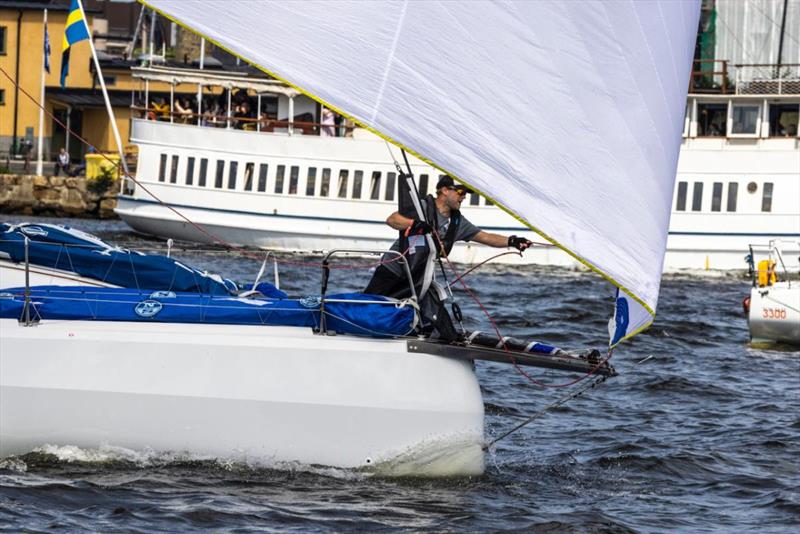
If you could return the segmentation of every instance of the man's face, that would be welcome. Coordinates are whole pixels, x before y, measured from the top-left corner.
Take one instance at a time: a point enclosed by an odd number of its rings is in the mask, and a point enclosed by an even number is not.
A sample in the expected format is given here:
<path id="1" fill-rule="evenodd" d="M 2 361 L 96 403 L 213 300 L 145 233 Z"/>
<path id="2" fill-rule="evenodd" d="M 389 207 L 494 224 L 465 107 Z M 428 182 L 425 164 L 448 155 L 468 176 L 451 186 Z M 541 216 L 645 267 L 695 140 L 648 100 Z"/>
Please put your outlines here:
<path id="1" fill-rule="evenodd" d="M 450 209 L 460 209 L 461 204 L 466 196 L 467 193 L 465 189 L 458 187 L 444 187 L 443 191 L 445 195 L 446 203 Z"/>

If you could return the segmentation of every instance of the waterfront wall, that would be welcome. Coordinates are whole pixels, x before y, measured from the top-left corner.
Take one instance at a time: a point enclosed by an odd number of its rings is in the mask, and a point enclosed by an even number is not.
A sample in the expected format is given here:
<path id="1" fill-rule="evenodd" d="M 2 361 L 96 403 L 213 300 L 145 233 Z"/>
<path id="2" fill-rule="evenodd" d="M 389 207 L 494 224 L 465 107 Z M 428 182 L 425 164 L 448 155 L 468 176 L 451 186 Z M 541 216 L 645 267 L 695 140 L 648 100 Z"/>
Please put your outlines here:
<path id="1" fill-rule="evenodd" d="M 108 219 L 117 217 L 113 211 L 116 205 L 117 182 L 113 182 L 106 187 L 98 187 L 99 184 L 87 184 L 87 180 L 81 177 L 44 176 L 30 175 L 0 174 L 0 214 L 20 214 L 34 216 L 47 216 Z"/>

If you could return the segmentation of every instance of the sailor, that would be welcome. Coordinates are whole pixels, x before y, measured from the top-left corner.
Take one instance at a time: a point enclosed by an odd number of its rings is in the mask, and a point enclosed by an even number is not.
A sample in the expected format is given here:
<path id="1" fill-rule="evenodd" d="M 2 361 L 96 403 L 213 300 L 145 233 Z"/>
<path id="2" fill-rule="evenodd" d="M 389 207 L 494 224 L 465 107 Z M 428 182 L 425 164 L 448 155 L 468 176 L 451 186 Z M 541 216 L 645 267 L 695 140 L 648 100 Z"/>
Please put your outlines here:
<path id="1" fill-rule="evenodd" d="M 407 259 L 415 283 L 419 283 L 422 278 L 427 262 L 429 250 L 425 235 L 436 229 L 436 235 L 432 236 L 439 255 L 446 258 L 456 241 L 473 241 L 496 248 L 513 247 L 522 252 L 532 245 L 531 241 L 514 235 L 505 236 L 481 230 L 461 215 L 460 206 L 466 196 L 470 191 L 465 185 L 455 183 L 452 177 L 445 175 L 436 184 L 436 197 L 429 195 L 421 200 L 426 221 L 404 215 L 397 211 L 391 214 L 386 221 L 389 226 L 401 232 L 401 238 L 393 243 L 391 250 L 402 253 L 408 248 Z M 395 254 L 385 254 L 382 263 L 378 266 L 364 293 L 383 295 L 399 298 L 408 298 L 411 294 L 409 284 L 403 267 Z"/>

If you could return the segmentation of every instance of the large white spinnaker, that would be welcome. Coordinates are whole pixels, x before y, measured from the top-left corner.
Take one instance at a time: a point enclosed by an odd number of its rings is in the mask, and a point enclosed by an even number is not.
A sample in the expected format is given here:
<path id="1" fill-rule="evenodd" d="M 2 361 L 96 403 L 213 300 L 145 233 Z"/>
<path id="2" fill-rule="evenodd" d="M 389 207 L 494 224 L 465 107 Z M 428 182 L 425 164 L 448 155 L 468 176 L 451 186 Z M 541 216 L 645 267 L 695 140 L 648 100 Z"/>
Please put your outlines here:
<path id="1" fill-rule="evenodd" d="M 612 345 L 649 325 L 655 315 L 692 57 L 699 14 L 699 0 L 574 2 L 554 1 L 518 2 L 344 2 L 340 1 L 258 2 L 243 0 L 149 0 L 149 6 L 396 143 L 476 189 L 622 289 L 612 327 Z"/>

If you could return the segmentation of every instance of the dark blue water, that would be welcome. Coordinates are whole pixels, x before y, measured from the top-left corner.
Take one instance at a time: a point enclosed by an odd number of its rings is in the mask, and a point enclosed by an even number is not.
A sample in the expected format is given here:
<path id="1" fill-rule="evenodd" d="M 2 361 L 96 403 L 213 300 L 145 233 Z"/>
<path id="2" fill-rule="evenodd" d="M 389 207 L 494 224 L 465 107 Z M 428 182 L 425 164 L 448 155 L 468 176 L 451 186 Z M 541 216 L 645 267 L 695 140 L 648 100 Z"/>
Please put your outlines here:
<path id="1" fill-rule="evenodd" d="M 621 375 L 557 409 L 495 446 L 483 477 L 464 479 L 383 479 L 343 470 L 312 468 L 284 471 L 107 448 L 89 451 L 66 447 L 49 447 L 0 463 L 0 530 L 180 531 L 191 530 L 260 531 L 388 531 L 392 530 L 590 532 L 738 531 L 787 532 L 800 528 L 800 354 L 784 348 L 759 349 L 750 347 L 740 302 L 750 289 L 743 272 L 713 276 L 673 275 L 664 277 L 656 323 L 646 332 L 619 347 L 611 360 Z M 467 279 L 505 334 L 548 341 L 569 348 L 605 345 L 613 290 L 594 274 L 566 269 L 487 267 Z M 496 435 L 564 394 L 564 390 L 537 388 L 506 365 L 478 363 L 478 373 L 485 397 L 487 435 Z M 245 281 L 254 278 L 260 263 L 213 252 L 181 249 L 177 256 Z M 119 222 L 66 221 L 115 242 L 137 247 L 163 247 L 162 243 L 133 235 Z M 319 271 L 284 265 L 280 284 L 292 294 L 318 292 Z M 473 303 L 463 293 L 459 298 L 470 329 L 490 327 Z M 367 275 L 352 271 L 336 271 L 333 282 L 340 289 L 358 289 Z M 565 381 L 568 376 L 537 372 L 535 377 L 554 382 Z"/>

